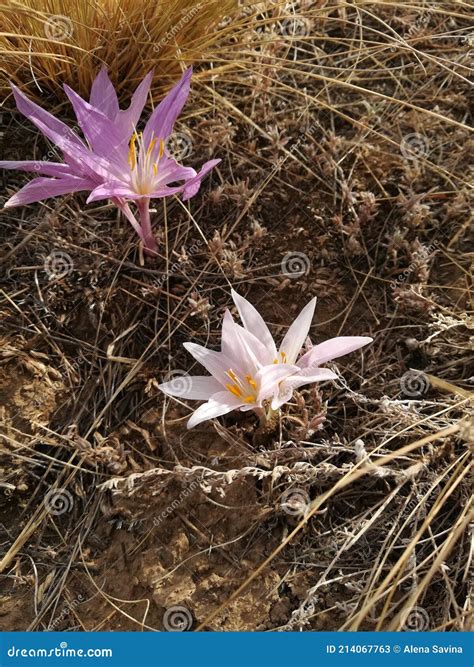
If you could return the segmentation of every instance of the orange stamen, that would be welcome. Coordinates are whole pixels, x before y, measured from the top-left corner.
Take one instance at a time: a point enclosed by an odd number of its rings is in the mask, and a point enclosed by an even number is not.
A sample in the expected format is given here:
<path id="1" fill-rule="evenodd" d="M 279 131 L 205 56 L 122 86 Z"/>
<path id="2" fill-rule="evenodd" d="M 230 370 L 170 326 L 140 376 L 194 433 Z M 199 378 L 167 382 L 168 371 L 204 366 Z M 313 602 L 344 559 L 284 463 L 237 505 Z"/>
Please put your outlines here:
<path id="1" fill-rule="evenodd" d="M 236 385 L 226 384 L 226 388 L 234 395 L 239 398 L 243 397 L 242 396 L 242 392 L 241 391 Z"/>

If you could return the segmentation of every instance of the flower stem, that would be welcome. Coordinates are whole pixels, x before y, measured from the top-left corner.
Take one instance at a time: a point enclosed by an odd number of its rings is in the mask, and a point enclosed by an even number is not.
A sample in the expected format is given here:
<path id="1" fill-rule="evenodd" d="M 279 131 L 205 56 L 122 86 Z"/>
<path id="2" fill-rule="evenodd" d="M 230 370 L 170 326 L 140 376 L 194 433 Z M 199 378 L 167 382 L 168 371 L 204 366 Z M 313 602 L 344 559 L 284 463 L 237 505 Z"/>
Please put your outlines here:
<path id="1" fill-rule="evenodd" d="M 254 408 L 254 410 L 253 410 L 258 416 L 260 420 L 260 424 L 261 426 L 265 426 L 267 422 L 267 417 L 264 409 L 262 408 Z"/>
<path id="2" fill-rule="evenodd" d="M 269 407 L 267 411 L 263 408 L 254 408 L 254 412 L 259 416 L 261 426 L 266 426 L 273 418 L 278 412 Z"/>
<path id="3" fill-rule="evenodd" d="M 277 413 L 277 411 L 272 409 L 270 406 L 266 414 L 266 420 L 269 421 L 273 419 L 273 418 Z"/>
<path id="4" fill-rule="evenodd" d="M 144 251 L 148 255 L 156 257 L 158 253 L 158 247 L 152 231 L 149 207 L 149 199 L 142 199 L 137 201 L 137 204 L 140 217 L 141 231 L 142 231 L 141 238 L 143 243 Z"/>

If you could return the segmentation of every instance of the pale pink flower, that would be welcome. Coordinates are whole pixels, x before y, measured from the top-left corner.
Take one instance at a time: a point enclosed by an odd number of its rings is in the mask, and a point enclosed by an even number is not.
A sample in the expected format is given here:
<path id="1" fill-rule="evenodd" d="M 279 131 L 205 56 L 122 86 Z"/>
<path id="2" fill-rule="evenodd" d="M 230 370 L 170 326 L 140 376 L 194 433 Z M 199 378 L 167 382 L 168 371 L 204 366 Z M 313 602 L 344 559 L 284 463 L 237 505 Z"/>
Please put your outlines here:
<path id="1" fill-rule="evenodd" d="M 178 382 L 172 380 L 160 385 L 160 389 L 167 395 L 194 400 L 206 400 L 204 404 L 197 408 L 187 423 L 187 427 L 191 428 L 202 422 L 228 413 L 234 410 L 247 411 L 252 410 L 263 417 L 263 402 L 271 397 L 277 392 L 280 381 L 298 371 L 298 366 L 286 364 L 260 364 L 251 348 L 255 345 L 254 337 L 234 322 L 230 312 L 226 311 L 223 322 L 220 352 L 207 349 L 199 344 L 188 342 L 183 345 L 190 353 L 211 375 L 207 376 L 186 376 Z"/>
<path id="2" fill-rule="evenodd" d="M 304 385 L 338 378 L 334 372 L 325 368 L 319 368 L 321 364 L 354 351 L 371 342 L 373 338 L 358 336 L 332 338 L 315 346 L 301 354 L 302 349 L 308 335 L 314 313 L 316 298 L 312 299 L 303 309 L 288 330 L 278 350 L 266 323 L 254 307 L 245 299 L 232 290 L 232 296 L 243 322 L 243 327 L 235 323 L 229 311 L 225 312 L 222 330 L 221 352 L 213 351 L 190 342 L 183 344 L 194 358 L 210 372 L 210 376 L 186 376 L 178 381 L 172 380 L 160 385 L 160 389 L 168 395 L 189 399 L 207 401 L 194 412 L 187 424 L 189 429 L 202 422 L 235 410 L 247 411 L 252 410 L 265 418 L 264 402 L 271 399 L 271 410 L 277 410 L 292 397 L 294 389 Z"/>
<path id="3" fill-rule="evenodd" d="M 280 382 L 273 397 L 271 406 L 273 410 L 278 409 L 291 398 L 295 389 L 304 385 L 338 378 L 331 370 L 319 367 L 325 363 L 354 351 L 372 342 L 373 338 L 362 336 L 343 336 L 330 339 L 314 346 L 306 352 L 301 354 L 310 329 L 316 304 L 316 298 L 312 299 L 302 310 L 288 330 L 278 349 L 266 323 L 252 304 L 232 290 L 232 296 L 246 330 L 251 336 L 247 336 L 246 343 L 262 367 L 271 364 L 297 365 L 298 372 L 290 375 Z"/>

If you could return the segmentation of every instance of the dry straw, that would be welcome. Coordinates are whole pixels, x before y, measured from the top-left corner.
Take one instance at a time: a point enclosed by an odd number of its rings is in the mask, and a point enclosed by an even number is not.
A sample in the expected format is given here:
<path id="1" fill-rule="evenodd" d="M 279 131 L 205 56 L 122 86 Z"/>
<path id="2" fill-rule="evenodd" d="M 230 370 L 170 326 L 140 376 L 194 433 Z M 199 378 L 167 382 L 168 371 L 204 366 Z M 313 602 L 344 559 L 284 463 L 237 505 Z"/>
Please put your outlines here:
<path id="1" fill-rule="evenodd" d="M 98 68 L 105 63 L 110 69 L 112 79 L 118 91 L 131 89 L 151 67 L 155 69 L 157 86 L 153 92 L 158 96 L 182 73 L 182 63 L 196 62 L 213 46 L 219 31 L 214 30 L 221 21 L 236 10 L 237 0 L 163 0 L 157 3 L 146 0 L 92 0 L 88 1 L 54 0 L 11 0 L 0 6 L 0 49 L 2 56 L 0 86 L 3 97 L 8 92 L 8 78 L 20 86 L 35 81 L 28 89 L 39 97 L 51 93 L 56 95 L 62 82 L 73 83 L 79 93 L 87 95 Z"/>

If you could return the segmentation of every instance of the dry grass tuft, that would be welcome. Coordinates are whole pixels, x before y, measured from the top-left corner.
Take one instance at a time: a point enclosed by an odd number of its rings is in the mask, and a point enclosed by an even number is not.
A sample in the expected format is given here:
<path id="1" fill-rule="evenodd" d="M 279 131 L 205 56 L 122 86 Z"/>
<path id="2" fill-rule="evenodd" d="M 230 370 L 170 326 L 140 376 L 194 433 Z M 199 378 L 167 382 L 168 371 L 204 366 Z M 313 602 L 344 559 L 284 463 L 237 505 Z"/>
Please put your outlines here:
<path id="1" fill-rule="evenodd" d="M 93 78 L 102 64 L 107 65 L 113 80 L 119 91 L 128 91 L 153 67 L 156 72 L 154 94 L 159 95 L 181 74 L 183 65 L 199 61 L 212 47 L 219 33 L 215 31 L 216 25 L 236 10 L 237 0 L 167 0 L 159 3 L 146 0 L 93 0 L 89 1 L 65 0 L 11 0 L 0 6 L 2 25 L 0 36 L 0 52 L 2 56 L 0 94 L 6 94 L 6 79 L 22 86 L 31 81 L 35 83 L 29 90 L 40 99 L 49 94 L 56 96 L 62 83 L 69 83 L 87 98 Z"/>

